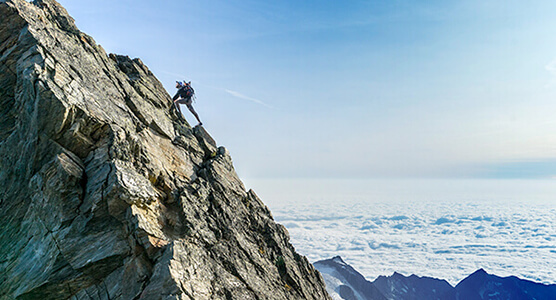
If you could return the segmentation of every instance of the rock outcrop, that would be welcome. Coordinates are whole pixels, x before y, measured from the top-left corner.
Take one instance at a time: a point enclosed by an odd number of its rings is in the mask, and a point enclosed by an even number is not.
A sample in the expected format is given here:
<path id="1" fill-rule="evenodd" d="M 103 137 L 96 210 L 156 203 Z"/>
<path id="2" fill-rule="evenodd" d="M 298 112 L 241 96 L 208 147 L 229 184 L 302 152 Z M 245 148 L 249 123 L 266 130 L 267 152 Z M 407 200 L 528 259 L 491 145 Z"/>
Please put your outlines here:
<path id="1" fill-rule="evenodd" d="M 55 0 L 0 0 L 0 299 L 329 299 L 321 276 L 306 259 L 295 252 L 284 227 L 274 222 L 270 212 L 253 191 L 246 191 L 235 172 L 228 151 L 217 145 L 202 127 L 191 128 L 172 108 L 172 101 L 162 85 L 140 60 L 106 53 L 92 38 L 80 32 L 67 12 Z"/>

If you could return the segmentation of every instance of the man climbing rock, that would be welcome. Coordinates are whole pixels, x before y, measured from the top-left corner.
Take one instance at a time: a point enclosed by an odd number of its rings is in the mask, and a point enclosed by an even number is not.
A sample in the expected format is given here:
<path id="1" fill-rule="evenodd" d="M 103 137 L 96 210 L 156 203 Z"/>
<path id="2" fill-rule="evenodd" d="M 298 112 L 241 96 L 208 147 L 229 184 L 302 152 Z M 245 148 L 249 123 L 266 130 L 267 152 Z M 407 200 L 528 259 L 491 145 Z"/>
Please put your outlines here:
<path id="1" fill-rule="evenodd" d="M 203 125 L 198 115 L 194 109 L 192 105 L 193 98 L 194 94 L 194 90 L 191 86 L 191 82 L 186 82 L 176 81 L 176 87 L 178 90 L 176 94 L 173 98 L 175 106 L 176 106 L 181 116 L 182 114 L 180 104 L 185 104 L 190 111 L 195 117 L 199 123 L 198 125 Z"/>

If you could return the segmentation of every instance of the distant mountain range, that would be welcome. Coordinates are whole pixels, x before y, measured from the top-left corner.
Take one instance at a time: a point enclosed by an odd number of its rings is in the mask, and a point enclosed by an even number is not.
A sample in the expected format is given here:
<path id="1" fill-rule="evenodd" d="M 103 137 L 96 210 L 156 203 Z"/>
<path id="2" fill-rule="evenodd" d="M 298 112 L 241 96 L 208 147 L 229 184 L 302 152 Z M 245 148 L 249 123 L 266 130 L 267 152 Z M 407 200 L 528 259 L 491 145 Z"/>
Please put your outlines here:
<path id="1" fill-rule="evenodd" d="M 407 277 L 398 273 L 388 276 L 380 276 L 372 282 L 368 281 L 352 267 L 343 261 L 341 257 L 337 256 L 333 258 L 316 262 L 313 265 L 322 273 L 327 286 L 327 290 L 334 300 L 473 300 L 477 299 L 486 300 L 556 300 L 556 285 L 547 285 L 517 278 L 513 276 L 509 277 L 500 277 L 486 273 L 482 268 L 478 270 L 453 287 L 445 280 L 428 277 L 421 277 L 414 275 Z"/>

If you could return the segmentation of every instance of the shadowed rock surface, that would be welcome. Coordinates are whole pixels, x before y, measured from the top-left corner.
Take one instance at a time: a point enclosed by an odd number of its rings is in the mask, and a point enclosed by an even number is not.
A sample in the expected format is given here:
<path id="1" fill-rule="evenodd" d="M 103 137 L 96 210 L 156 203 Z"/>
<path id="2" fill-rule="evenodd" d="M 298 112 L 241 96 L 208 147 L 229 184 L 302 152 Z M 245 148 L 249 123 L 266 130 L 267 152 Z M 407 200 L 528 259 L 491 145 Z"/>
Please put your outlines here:
<path id="1" fill-rule="evenodd" d="M 314 263 L 314 265 L 322 274 L 325 280 L 329 292 L 333 297 L 334 299 L 357 300 L 387 300 L 383 293 L 372 283 L 368 281 L 358 272 L 352 267 L 343 261 L 339 255 L 333 258 L 319 261 Z"/>
<path id="2" fill-rule="evenodd" d="M 340 257 L 336 256 L 335 258 L 314 262 L 315 267 L 321 272 L 327 285 L 327 289 L 334 300 L 446 300 L 556 300 L 556 285 L 547 285 L 518 278 L 513 276 L 507 277 L 500 277 L 486 273 L 483 269 L 478 270 L 461 281 L 456 287 L 452 287 L 447 281 L 429 277 L 421 277 L 413 275 L 407 277 L 398 273 L 388 276 L 380 276 L 372 282 L 368 281 L 353 268 L 344 262 Z"/>
<path id="3" fill-rule="evenodd" d="M 253 191 L 246 191 L 235 172 L 228 151 L 217 145 L 202 127 L 191 128 L 173 109 L 171 99 L 161 84 L 140 60 L 106 53 L 92 38 L 80 32 L 67 12 L 55 1 L 0 0 L 0 299 L 329 299 L 321 276 L 306 259 L 295 252 L 284 227 L 274 222 L 270 212 Z"/>
<path id="4" fill-rule="evenodd" d="M 388 299 L 413 300 L 425 299 L 430 300 L 443 300 L 445 294 L 450 292 L 454 289 L 447 281 L 430 277 L 422 277 L 414 275 L 405 276 L 396 272 L 390 276 L 379 276 L 373 283 Z"/>
<path id="5" fill-rule="evenodd" d="M 506 277 L 501 277 L 487 273 L 484 269 L 479 269 L 456 285 L 455 289 L 444 298 L 446 300 L 466 299 L 473 300 L 542 300 L 540 299 L 552 300 L 556 300 L 556 285 L 547 285 L 518 278 L 514 276 Z"/>

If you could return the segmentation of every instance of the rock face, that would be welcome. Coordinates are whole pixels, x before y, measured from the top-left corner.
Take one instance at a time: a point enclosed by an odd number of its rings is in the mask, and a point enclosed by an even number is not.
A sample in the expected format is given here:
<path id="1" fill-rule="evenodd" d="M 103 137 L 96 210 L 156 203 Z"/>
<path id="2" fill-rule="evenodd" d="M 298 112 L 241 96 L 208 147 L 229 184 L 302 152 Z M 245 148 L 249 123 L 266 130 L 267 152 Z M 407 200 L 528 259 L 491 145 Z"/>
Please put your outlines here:
<path id="1" fill-rule="evenodd" d="M 54 0 L 37 0 L 32 3 L 22 0 L 0 0 L 0 299 L 329 299 L 321 276 L 306 259 L 295 252 L 284 227 L 275 223 L 268 209 L 253 191 L 246 191 L 234 170 L 230 156 L 225 148 L 219 147 L 202 127 L 192 128 L 175 113 L 170 97 L 161 84 L 140 60 L 106 53 L 92 38 L 80 32 L 67 12 Z"/>

